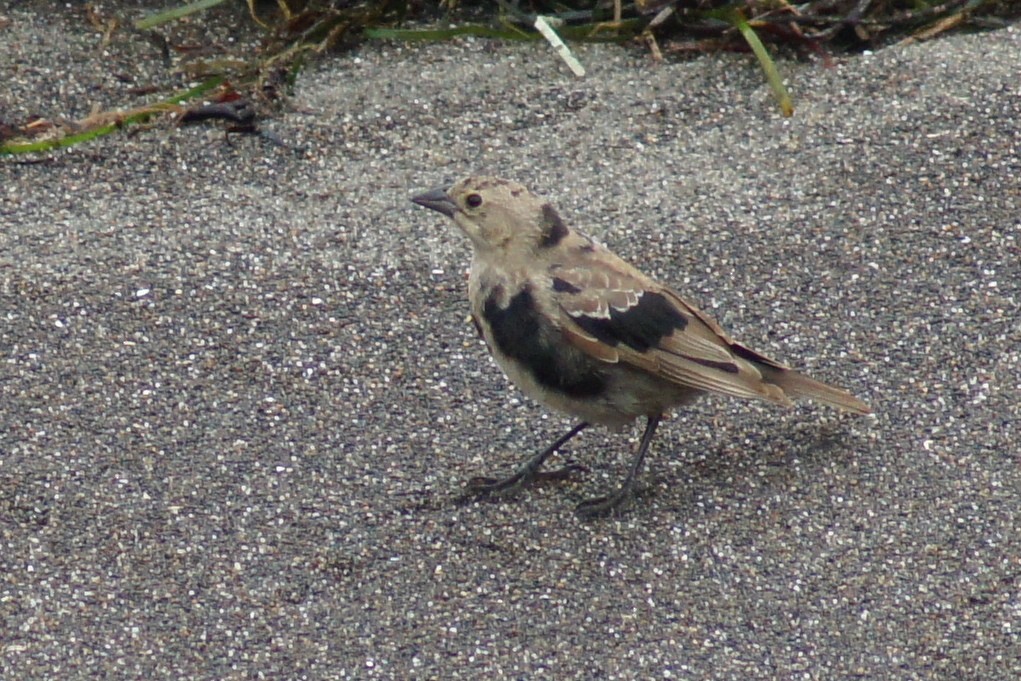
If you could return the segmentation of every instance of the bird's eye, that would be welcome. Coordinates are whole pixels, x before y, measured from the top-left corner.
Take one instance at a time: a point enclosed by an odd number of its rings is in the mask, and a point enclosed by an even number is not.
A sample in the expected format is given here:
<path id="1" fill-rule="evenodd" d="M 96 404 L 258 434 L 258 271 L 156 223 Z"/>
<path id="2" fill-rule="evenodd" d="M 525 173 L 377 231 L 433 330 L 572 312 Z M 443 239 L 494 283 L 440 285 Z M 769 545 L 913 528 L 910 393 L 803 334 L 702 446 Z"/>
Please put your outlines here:
<path id="1" fill-rule="evenodd" d="M 480 206 L 483 202 L 482 198 L 478 193 L 473 193 L 468 195 L 465 200 L 466 205 L 471 208 L 476 208 Z"/>

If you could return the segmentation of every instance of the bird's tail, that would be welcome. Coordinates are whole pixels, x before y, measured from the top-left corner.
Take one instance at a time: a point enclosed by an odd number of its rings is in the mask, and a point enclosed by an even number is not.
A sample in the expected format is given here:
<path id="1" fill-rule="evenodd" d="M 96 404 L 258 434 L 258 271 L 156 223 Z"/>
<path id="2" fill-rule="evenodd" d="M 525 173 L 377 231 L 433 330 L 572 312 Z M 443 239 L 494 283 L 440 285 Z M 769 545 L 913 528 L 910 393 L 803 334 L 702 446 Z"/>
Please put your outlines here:
<path id="1" fill-rule="evenodd" d="M 760 365 L 760 369 L 766 381 L 778 385 L 791 399 L 806 398 L 834 407 L 857 414 L 871 414 L 871 408 L 864 402 L 847 391 L 810 378 L 791 369 L 783 369 Z"/>
<path id="2" fill-rule="evenodd" d="M 810 378 L 786 366 L 736 342 L 730 342 L 731 349 L 739 356 L 754 363 L 766 382 L 778 386 L 791 399 L 806 398 L 840 409 L 858 414 L 869 414 L 872 410 L 867 404 L 847 391 Z"/>

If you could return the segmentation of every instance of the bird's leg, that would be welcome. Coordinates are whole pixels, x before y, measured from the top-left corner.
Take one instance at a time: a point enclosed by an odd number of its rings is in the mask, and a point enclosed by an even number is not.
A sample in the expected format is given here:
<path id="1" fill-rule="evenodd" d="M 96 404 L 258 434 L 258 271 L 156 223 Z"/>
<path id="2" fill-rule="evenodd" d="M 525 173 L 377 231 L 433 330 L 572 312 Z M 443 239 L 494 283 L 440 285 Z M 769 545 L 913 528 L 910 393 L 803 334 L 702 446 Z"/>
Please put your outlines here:
<path id="1" fill-rule="evenodd" d="M 661 414 L 649 418 L 638 450 L 626 479 L 617 492 L 607 496 L 595 498 L 581 502 L 576 508 L 576 512 L 583 518 L 589 519 L 609 515 L 615 512 L 631 497 L 635 482 L 641 470 L 645 456 L 657 427 L 662 417 Z"/>
<path id="2" fill-rule="evenodd" d="M 472 478 L 467 485 L 469 493 L 480 494 L 486 494 L 520 487 L 541 476 L 555 479 L 565 477 L 571 470 L 575 470 L 577 466 L 569 466 L 543 474 L 539 474 L 538 470 L 547 459 L 560 448 L 589 425 L 587 422 L 581 422 L 547 448 L 529 460 L 510 476 L 502 479 L 483 477 Z"/>

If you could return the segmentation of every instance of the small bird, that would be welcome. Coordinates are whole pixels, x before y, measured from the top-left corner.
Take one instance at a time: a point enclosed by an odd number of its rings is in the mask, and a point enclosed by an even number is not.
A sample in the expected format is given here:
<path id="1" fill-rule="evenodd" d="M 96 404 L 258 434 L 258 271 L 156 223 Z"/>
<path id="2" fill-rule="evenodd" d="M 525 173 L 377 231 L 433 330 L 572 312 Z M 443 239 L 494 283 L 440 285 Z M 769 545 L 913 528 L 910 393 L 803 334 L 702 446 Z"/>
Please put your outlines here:
<path id="1" fill-rule="evenodd" d="M 501 369 L 525 394 L 544 405 L 581 419 L 570 431 L 504 479 L 476 478 L 469 485 L 474 493 L 485 494 L 516 488 L 537 477 L 545 460 L 591 423 L 618 429 L 643 416 L 647 425 L 625 481 L 615 493 L 580 503 L 576 511 L 585 518 L 614 513 L 630 497 L 654 433 L 664 413 L 709 392 L 788 405 L 794 399 L 804 397 L 857 414 L 870 414 L 870 407 L 846 391 L 812 379 L 731 339 L 715 321 L 669 287 L 656 282 L 586 235 L 569 227 L 550 203 L 516 182 L 490 177 L 470 177 L 448 188 L 439 188 L 414 196 L 411 201 L 451 218 L 472 243 L 473 255 L 468 290 L 473 323 Z"/>

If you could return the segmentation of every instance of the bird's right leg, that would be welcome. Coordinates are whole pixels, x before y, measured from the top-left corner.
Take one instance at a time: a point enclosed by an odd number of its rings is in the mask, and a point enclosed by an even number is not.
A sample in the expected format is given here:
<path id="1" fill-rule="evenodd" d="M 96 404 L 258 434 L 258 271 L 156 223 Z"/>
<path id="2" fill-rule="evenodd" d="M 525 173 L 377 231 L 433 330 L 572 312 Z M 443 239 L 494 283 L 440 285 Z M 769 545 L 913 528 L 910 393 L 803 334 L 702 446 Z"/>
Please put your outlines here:
<path id="1" fill-rule="evenodd" d="M 649 447 L 662 416 L 660 413 L 659 415 L 648 417 L 646 429 L 643 435 L 640 445 L 629 472 L 623 484 L 618 491 L 607 496 L 583 501 L 577 506 L 576 511 L 583 519 L 591 519 L 610 515 L 619 511 L 630 499 Z"/>
<path id="2" fill-rule="evenodd" d="M 544 450 L 529 460 L 510 476 L 502 479 L 483 477 L 474 477 L 467 483 L 468 493 L 482 495 L 519 488 L 536 479 L 559 479 L 563 478 L 579 466 L 569 465 L 557 470 L 540 474 L 539 469 L 548 458 L 576 435 L 589 426 L 587 422 L 582 421 Z"/>

